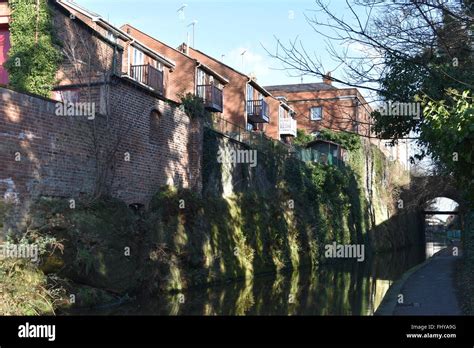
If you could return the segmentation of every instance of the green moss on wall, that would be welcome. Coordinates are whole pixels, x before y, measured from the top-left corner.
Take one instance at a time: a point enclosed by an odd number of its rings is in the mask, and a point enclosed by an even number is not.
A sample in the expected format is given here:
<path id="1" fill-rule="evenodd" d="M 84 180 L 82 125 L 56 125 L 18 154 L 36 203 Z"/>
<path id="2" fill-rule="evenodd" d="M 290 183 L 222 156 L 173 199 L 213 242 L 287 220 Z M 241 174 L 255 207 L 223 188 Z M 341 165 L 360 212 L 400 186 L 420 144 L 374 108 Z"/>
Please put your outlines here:
<path id="1" fill-rule="evenodd" d="M 32 205 L 26 219 L 26 227 L 22 234 L 26 236 L 28 243 L 43 244 L 45 249 L 41 258 L 40 268 L 46 273 L 56 273 L 75 282 L 109 290 L 116 293 L 126 292 L 137 288 L 141 280 L 142 275 L 138 271 L 140 267 L 141 243 L 142 238 L 140 218 L 131 211 L 124 203 L 114 199 L 104 199 L 100 201 L 77 201 L 72 209 L 68 199 L 52 198 L 41 198 Z"/>
<path id="2" fill-rule="evenodd" d="M 64 255 L 57 251 L 43 262 L 42 267 L 47 272 L 57 272 L 74 281 L 120 293 L 140 290 L 179 291 L 188 287 L 244 278 L 249 279 L 257 274 L 291 269 L 295 270 L 304 265 L 314 267 L 323 261 L 324 246 L 332 243 L 365 244 L 367 248 L 389 248 L 397 244 L 390 233 L 374 233 L 371 212 L 375 208 L 369 205 L 365 188 L 366 156 L 373 156 L 369 146 L 353 146 L 347 165 L 343 167 L 328 166 L 316 163 L 305 163 L 284 153 L 277 147 L 268 147 L 265 153 L 259 152 L 257 169 L 242 165 L 234 171 L 245 184 L 231 195 L 224 196 L 219 188 L 222 184 L 222 164 L 217 162 L 217 151 L 222 145 L 218 134 L 207 130 L 204 145 L 204 195 L 198 195 L 188 190 L 162 187 L 150 202 L 149 209 L 141 214 L 135 214 L 122 202 L 112 199 L 89 202 L 77 202 L 75 208 L 71 210 L 68 200 L 43 198 L 32 207 L 28 229 L 31 235 L 51 235 L 64 245 Z M 242 308 L 250 301 L 249 294 L 242 294 Z M 230 177 L 231 184 L 237 186 L 236 178 Z M 374 186 L 383 187 L 376 179 Z M 379 199 L 372 204 L 383 204 Z M 130 257 L 125 253 L 129 247 Z"/>
<path id="3" fill-rule="evenodd" d="M 160 289 L 177 290 L 190 286 L 239 278 L 247 278 L 262 272 L 277 272 L 287 269 L 296 269 L 303 265 L 315 266 L 320 262 L 325 245 L 335 241 L 339 243 L 368 243 L 366 227 L 370 225 L 366 214 L 362 183 L 363 177 L 363 166 L 356 171 L 350 166 L 340 168 L 318 164 L 304 163 L 284 153 L 278 148 L 269 148 L 258 153 L 258 166 L 265 169 L 260 172 L 253 172 L 243 164 L 244 180 L 269 183 L 266 188 L 249 185 L 224 198 L 218 188 L 205 190 L 221 178 L 222 164 L 216 161 L 216 153 L 221 145 L 216 134 L 207 130 L 204 145 L 204 160 L 205 196 L 197 197 L 189 191 L 164 188 L 154 197 L 150 210 L 153 240 L 148 243 L 156 246 L 150 253 L 150 257 L 162 256 L 156 262 L 165 267 L 155 267 Z M 361 147 L 356 140 L 353 144 L 354 151 L 360 155 Z"/>

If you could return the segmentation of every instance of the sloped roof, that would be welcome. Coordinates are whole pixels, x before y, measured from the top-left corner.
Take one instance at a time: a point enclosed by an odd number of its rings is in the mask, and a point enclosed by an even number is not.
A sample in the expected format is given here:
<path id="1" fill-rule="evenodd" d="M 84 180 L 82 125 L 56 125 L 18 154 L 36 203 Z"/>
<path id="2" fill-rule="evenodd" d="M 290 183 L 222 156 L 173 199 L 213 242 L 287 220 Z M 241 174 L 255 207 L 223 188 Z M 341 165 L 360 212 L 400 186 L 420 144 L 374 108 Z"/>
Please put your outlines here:
<path id="1" fill-rule="evenodd" d="M 120 35 L 123 39 L 131 41 L 131 46 L 137 46 L 151 56 L 161 62 L 166 66 L 173 68 L 176 66 L 175 62 L 163 56 L 132 37 L 120 29 L 111 24 L 99 15 L 88 10 L 80 6 L 72 0 L 56 0 L 56 4 L 57 4 L 69 11 L 70 11 L 69 7 L 81 13 L 87 17 L 89 17 L 91 21 L 100 23 L 108 29 L 112 30 L 115 34 Z"/>
<path id="2" fill-rule="evenodd" d="M 299 92 L 315 91 L 324 90 L 333 90 L 338 89 L 331 85 L 324 83 L 304 83 L 302 84 L 292 84 L 282 85 L 264 86 L 265 89 L 271 92 L 275 91 L 294 92 L 292 93 Z"/>
<path id="3" fill-rule="evenodd" d="M 228 78 L 219 74 L 210 67 L 187 55 L 181 51 L 173 47 L 154 37 L 149 34 L 144 32 L 130 24 L 126 23 L 119 28 L 133 37 L 135 37 L 125 29 L 131 29 L 139 33 L 160 44 L 165 46 L 174 51 L 178 54 L 184 57 L 193 61 L 202 68 L 209 73 L 215 77 L 224 84 L 228 84 L 229 82 Z"/>
<path id="4" fill-rule="evenodd" d="M 246 77 L 249 81 L 248 83 L 258 90 L 259 91 L 265 96 L 267 97 L 272 96 L 270 92 L 264 87 L 257 83 L 257 81 L 248 75 L 241 72 L 232 67 L 213 57 L 201 51 L 191 47 L 188 47 L 189 49 L 202 55 L 212 60 L 216 63 L 221 65 L 237 73 L 242 76 Z M 178 49 L 182 50 L 186 48 L 186 44 L 182 43 L 178 48 Z"/>

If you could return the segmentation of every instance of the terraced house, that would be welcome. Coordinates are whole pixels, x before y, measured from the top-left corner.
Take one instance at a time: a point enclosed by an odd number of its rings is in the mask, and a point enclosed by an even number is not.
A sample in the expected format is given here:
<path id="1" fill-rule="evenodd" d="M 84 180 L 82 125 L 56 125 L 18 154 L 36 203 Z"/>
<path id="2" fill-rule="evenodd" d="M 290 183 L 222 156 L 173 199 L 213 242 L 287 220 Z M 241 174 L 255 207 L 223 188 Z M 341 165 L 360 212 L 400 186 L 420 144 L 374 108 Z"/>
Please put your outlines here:
<path id="1" fill-rule="evenodd" d="M 146 205 L 157 187 L 167 184 L 201 190 L 202 132 L 203 120 L 193 119 L 180 107 L 182 97 L 190 93 L 200 96 L 225 134 L 243 142 L 243 136 L 263 135 L 290 144 L 300 128 L 312 133 L 324 128 L 349 131 L 367 135 L 370 131 L 370 108 L 356 89 L 336 89 L 329 78 L 322 84 L 306 84 L 262 87 L 255 77 L 247 75 L 200 51 L 184 44 L 176 49 L 128 24 L 118 28 L 99 15 L 88 10 L 69 0 L 47 1 L 52 13 L 54 34 L 61 43 L 60 48 L 62 60 L 57 69 L 56 82 L 48 99 L 1 88 L 0 104 L 3 111 L 0 127 L 3 147 L 8 154 L 4 160 L 4 170 L 0 179 L 0 192 L 21 201 L 39 195 L 46 195 L 67 197 L 105 192 L 136 206 Z M 10 44 L 10 10 L 6 1 L 0 3 L 0 63 L 7 61 Z M 64 105 L 87 105 L 76 117 L 60 117 L 57 112 L 58 101 Z M 6 86 L 9 82 L 8 71 L 0 67 L 0 84 Z"/>
<path id="2" fill-rule="evenodd" d="M 229 82 L 227 78 L 200 61 L 189 56 L 128 24 L 121 26 L 121 29 L 136 40 L 142 42 L 155 51 L 160 53 L 170 58 L 175 62 L 176 66 L 170 78 L 167 94 L 168 98 L 180 103 L 180 97 L 189 93 L 197 95 L 201 97 L 209 111 L 219 113 L 223 113 L 223 90 Z"/>
<path id="3" fill-rule="evenodd" d="M 0 180 L 0 191 L 3 196 L 21 203 L 37 196 L 76 197 L 93 194 L 109 194 L 135 206 L 146 205 L 159 186 L 168 185 L 192 188 L 200 192 L 201 179 L 202 123 L 199 119 L 191 119 L 179 106 L 171 78 L 181 67 L 173 59 L 154 50 L 102 18 L 69 0 L 47 2 L 52 14 L 53 32 L 60 44 L 61 62 L 58 66 L 55 85 L 49 99 L 0 87 L 0 133 L 2 148 L 2 170 Z M 58 105 L 76 105 L 88 105 L 88 114 L 57 114 Z M 10 9 L 3 5 L 0 17 L 5 17 Z M 215 76 L 224 84 L 225 79 Z"/>
<path id="4" fill-rule="evenodd" d="M 296 118 L 298 122 L 298 128 L 305 130 L 309 134 L 317 132 L 321 129 L 331 129 L 337 131 L 343 131 L 356 133 L 365 136 L 370 136 L 371 118 L 371 108 L 364 98 L 356 88 L 338 88 L 332 85 L 332 81 L 329 74 L 322 83 L 312 83 L 268 86 L 264 87 L 274 95 L 282 97 L 286 99 L 288 104 L 295 110 Z"/>
<path id="5" fill-rule="evenodd" d="M 170 86 L 171 94 L 169 98 L 176 98 L 190 92 L 201 97 L 209 111 L 215 113 L 217 117 L 227 122 L 227 132 L 235 126 L 253 132 L 262 132 L 274 139 L 286 142 L 291 142 L 291 138 L 296 136 L 296 121 L 293 117 L 293 111 L 283 99 L 271 96 L 266 90 L 256 83 L 256 79 L 239 72 L 222 62 L 184 44 L 176 50 L 170 46 L 130 25 L 126 24 L 121 27 L 123 31 L 157 51 L 173 59 L 177 65 L 176 70 L 171 76 L 173 82 Z"/>
<path id="6" fill-rule="evenodd" d="M 220 74 L 225 76 L 229 79 L 229 84 L 224 90 L 224 108 L 222 117 L 232 125 L 241 129 L 245 129 L 249 131 L 265 133 L 275 139 L 287 141 L 292 137 L 296 136 L 296 123 L 293 118 L 293 113 L 290 107 L 281 99 L 274 98 L 269 91 L 268 91 L 258 83 L 256 77 L 247 75 L 202 52 L 183 43 L 178 49 L 182 52 L 209 66 Z M 282 127 L 280 127 L 280 118 L 282 121 Z M 287 121 L 290 117 L 294 121 Z"/>
<path id="7" fill-rule="evenodd" d="M 409 152 L 410 144 L 408 140 L 401 140 L 395 145 L 376 137 L 371 130 L 372 124 L 371 114 L 373 110 L 357 88 L 338 88 L 332 84 L 331 74 L 329 72 L 321 83 L 306 83 L 268 86 L 264 88 L 278 98 L 284 98 L 286 102 L 294 111 L 294 116 L 297 121 L 297 127 L 307 133 L 316 135 L 320 130 L 325 129 L 348 132 L 357 134 L 369 140 L 383 151 L 387 157 L 402 164 L 407 170 L 409 166 Z"/>

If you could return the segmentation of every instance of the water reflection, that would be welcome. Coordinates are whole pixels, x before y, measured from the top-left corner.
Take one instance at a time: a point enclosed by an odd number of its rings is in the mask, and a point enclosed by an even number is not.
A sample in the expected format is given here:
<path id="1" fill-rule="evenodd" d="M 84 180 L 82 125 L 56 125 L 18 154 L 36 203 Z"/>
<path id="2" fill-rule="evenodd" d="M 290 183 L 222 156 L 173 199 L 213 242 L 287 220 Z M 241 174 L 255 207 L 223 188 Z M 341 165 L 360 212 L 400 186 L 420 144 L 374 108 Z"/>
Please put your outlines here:
<path id="1" fill-rule="evenodd" d="M 402 275 L 406 270 L 423 261 L 425 256 L 423 248 L 412 248 L 397 252 L 376 255 L 362 263 L 345 261 L 330 265 L 323 265 L 315 270 L 306 269 L 282 274 L 263 276 L 215 287 L 188 290 L 180 294 L 167 295 L 160 298 L 145 298 L 135 303 L 113 310 L 113 314 L 179 315 L 372 315 L 380 304 L 390 285 Z"/>
<path id="2" fill-rule="evenodd" d="M 448 241 L 445 234 L 439 235 L 441 234 L 435 234 L 429 231 L 425 231 L 425 241 L 426 239 L 425 250 L 426 258 L 429 258 L 441 250 L 447 247 Z"/>

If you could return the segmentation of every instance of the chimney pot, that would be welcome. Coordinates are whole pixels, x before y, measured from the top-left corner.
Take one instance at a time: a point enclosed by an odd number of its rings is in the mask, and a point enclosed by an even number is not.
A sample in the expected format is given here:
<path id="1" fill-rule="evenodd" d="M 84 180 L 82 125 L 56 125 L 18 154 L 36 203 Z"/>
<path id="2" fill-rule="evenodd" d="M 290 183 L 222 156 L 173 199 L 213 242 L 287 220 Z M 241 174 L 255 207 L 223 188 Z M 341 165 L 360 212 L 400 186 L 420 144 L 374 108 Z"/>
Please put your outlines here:
<path id="1" fill-rule="evenodd" d="M 332 85 L 332 81 L 333 81 L 331 76 L 331 72 L 327 72 L 326 75 L 323 76 L 323 83 L 328 85 Z"/>

